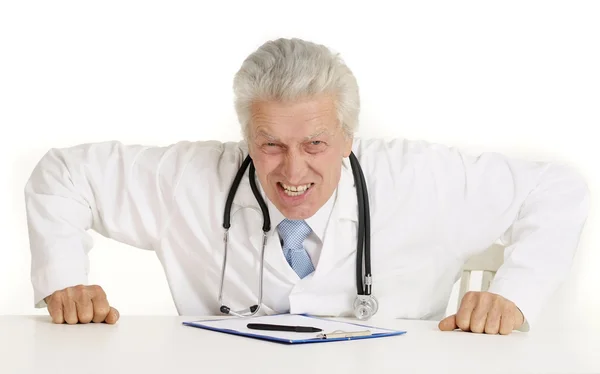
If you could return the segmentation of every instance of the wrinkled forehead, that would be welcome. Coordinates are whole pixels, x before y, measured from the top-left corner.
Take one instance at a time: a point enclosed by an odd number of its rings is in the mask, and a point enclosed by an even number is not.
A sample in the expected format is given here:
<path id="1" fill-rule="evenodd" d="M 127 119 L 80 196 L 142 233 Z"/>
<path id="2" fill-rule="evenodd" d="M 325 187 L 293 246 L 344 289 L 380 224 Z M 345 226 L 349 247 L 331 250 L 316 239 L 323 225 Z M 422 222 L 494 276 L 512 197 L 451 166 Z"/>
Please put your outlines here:
<path id="1" fill-rule="evenodd" d="M 321 136 L 333 135 L 339 131 L 337 114 L 334 101 L 327 96 L 287 102 L 273 101 L 265 101 L 255 102 L 251 108 L 251 119 L 249 124 L 252 137 L 263 137 L 275 140 L 284 138 L 293 139 L 309 139 Z"/>

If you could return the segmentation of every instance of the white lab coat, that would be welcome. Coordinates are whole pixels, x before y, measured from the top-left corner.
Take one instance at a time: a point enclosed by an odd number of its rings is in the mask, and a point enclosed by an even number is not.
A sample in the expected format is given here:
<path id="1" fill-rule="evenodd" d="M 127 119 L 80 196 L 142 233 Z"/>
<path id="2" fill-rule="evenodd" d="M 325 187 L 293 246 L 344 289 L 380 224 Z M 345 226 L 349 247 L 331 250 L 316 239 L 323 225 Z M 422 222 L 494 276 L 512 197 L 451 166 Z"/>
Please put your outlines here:
<path id="1" fill-rule="evenodd" d="M 378 316 L 396 318 L 441 319 L 462 265 L 468 258 L 500 240 L 507 246 L 505 261 L 489 291 L 514 301 L 531 325 L 548 298 L 567 274 L 589 209 L 589 192 L 585 182 L 575 171 L 563 165 L 525 162 L 490 153 L 472 157 L 441 145 L 405 140 L 355 140 L 353 148 L 363 168 L 368 186 L 371 213 L 373 292 L 380 302 Z M 182 142 L 166 147 L 150 147 L 109 142 L 50 150 L 36 166 L 25 190 L 32 259 L 32 278 L 36 307 L 44 307 L 43 298 L 56 290 L 87 282 L 87 253 L 92 247 L 88 228 L 126 244 L 156 251 L 164 269 L 177 310 L 182 315 L 219 314 L 218 294 L 223 256 L 223 215 L 227 192 L 247 151 L 245 143 Z M 264 260 L 263 313 L 291 312 L 330 316 L 351 316 L 356 292 L 356 264 L 357 203 L 350 163 L 346 159 L 315 273 L 301 280 L 285 261 L 275 227 L 270 232 Z M 245 175 L 234 200 L 224 300 L 233 310 L 246 308 L 257 302 L 262 216 Z"/>

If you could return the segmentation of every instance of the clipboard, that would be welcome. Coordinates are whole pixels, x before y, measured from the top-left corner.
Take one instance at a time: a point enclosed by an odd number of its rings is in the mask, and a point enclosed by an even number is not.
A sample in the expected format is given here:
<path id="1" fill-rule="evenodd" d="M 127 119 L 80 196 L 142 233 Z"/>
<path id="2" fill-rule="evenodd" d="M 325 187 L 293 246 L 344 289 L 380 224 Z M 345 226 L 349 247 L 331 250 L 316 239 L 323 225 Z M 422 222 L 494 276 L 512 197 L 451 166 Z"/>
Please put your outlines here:
<path id="1" fill-rule="evenodd" d="M 403 335 L 407 331 L 381 328 L 373 326 L 335 320 L 304 314 L 279 314 L 270 316 L 250 317 L 228 317 L 221 319 L 190 321 L 183 322 L 183 325 L 234 335 L 285 344 L 324 343 L 328 342 L 369 339 Z M 319 328 L 321 332 L 302 333 L 298 332 L 254 330 L 247 327 L 247 323 L 258 323 L 297 326 L 309 326 Z"/>

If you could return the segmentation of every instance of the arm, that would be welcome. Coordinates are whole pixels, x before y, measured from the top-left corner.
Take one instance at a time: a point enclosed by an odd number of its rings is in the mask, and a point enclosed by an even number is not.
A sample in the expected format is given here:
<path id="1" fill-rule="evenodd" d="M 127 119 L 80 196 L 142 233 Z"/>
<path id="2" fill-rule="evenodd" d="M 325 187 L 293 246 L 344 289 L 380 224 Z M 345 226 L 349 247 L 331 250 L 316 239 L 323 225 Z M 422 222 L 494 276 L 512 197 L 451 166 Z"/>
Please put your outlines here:
<path id="1" fill-rule="evenodd" d="M 457 315 L 457 321 L 461 318 L 471 318 L 471 325 L 476 317 L 485 317 L 484 312 L 478 313 L 477 308 L 488 308 L 488 317 L 500 315 L 492 311 L 494 302 L 507 310 L 515 306 L 515 321 L 526 321 L 523 325 L 516 323 L 514 327 L 526 332 L 538 317 L 544 305 L 568 275 L 589 210 L 589 191 L 584 180 L 573 168 L 557 163 L 537 163 L 511 159 L 501 155 L 489 153 L 476 157 L 467 156 L 454 151 L 449 151 L 449 185 L 456 188 L 450 190 L 455 203 L 450 211 L 450 217 L 458 224 L 454 227 L 457 234 L 452 240 L 465 250 L 465 258 L 484 249 L 499 238 L 505 246 L 504 264 L 499 270 L 487 294 L 471 295 L 465 298 Z M 476 330 L 485 328 L 481 322 Z"/>
<path id="2" fill-rule="evenodd" d="M 369 140 L 358 143 L 362 154 L 377 157 L 363 157 L 362 164 L 364 168 L 390 170 L 389 179 L 384 184 L 410 192 L 410 197 L 421 202 L 440 230 L 438 235 L 448 249 L 455 252 L 455 256 L 466 262 L 469 257 L 484 251 L 500 238 L 506 247 L 504 263 L 488 291 L 515 305 L 515 310 L 523 314 L 529 324 L 534 323 L 543 307 L 551 295 L 567 277 L 589 209 L 590 202 L 588 186 L 578 172 L 566 165 L 512 159 L 498 153 L 484 153 L 475 157 L 446 146 L 419 141 L 397 139 L 391 141 Z M 448 329 L 455 329 L 454 322 L 450 320 Z M 463 306 L 471 296 L 463 298 Z M 482 301 L 493 303 L 492 297 Z M 528 329 L 527 322 L 522 329 Z"/>
<path id="3" fill-rule="evenodd" d="M 116 142 L 105 142 L 51 150 L 36 165 L 25 187 L 25 200 L 32 261 L 31 274 L 36 308 L 46 306 L 44 299 L 56 291 L 77 285 L 87 284 L 88 254 L 93 245 L 91 238 L 87 231 L 91 229 L 107 237 L 139 248 L 152 249 L 167 224 L 174 189 L 185 163 L 194 154 L 190 143 L 180 143 L 167 147 L 148 147 L 136 145 L 126 145 Z"/>
<path id="4" fill-rule="evenodd" d="M 590 194 L 587 186 L 582 178 L 575 170 L 564 165 L 554 164 L 547 164 L 534 187 L 524 200 L 513 222 L 500 239 L 505 248 L 504 263 L 498 271 L 488 292 L 500 295 L 515 303 L 526 318 L 522 331 L 529 330 L 529 325 L 537 320 L 544 306 L 551 296 L 568 277 L 590 207 Z"/>

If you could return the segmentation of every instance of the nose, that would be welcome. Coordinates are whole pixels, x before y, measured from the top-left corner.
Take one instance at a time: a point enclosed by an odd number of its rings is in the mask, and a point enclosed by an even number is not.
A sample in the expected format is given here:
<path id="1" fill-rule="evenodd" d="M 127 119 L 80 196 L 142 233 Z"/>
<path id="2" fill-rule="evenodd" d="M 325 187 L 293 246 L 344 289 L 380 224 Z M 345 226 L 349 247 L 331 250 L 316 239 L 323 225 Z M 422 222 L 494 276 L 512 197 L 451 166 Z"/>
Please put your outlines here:
<path id="1" fill-rule="evenodd" d="M 302 183 L 305 176 L 307 168 L 306 164 L 306 160 L 299 154 L 295 152 L 290 152 L 285 158 L 283 166 L 283 173 L 289 183 L 294 185 Z"/>

